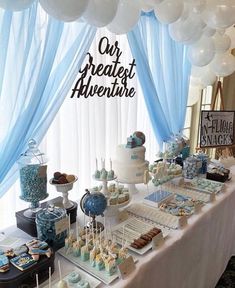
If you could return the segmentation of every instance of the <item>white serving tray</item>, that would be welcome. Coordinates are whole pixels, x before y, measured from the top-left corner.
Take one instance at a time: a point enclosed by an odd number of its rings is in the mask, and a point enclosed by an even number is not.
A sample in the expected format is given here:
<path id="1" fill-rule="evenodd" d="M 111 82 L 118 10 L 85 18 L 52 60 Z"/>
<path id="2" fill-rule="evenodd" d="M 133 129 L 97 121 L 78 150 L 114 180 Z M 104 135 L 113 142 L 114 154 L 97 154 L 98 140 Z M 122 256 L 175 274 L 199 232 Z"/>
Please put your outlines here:
<path id="1" fill-rule="evenodd" d="M 90 286 L 90 288 L 97 288 L 101 283 L 102 282 L 98 280 L 84 271 L 76 267 L 74 267 L 72 271 L 67 273 L 68 274 L 63 275 L 63 281 L 64 279 L 67 283 L 69 288 L 73 288 L 76 287 L 76 284 L 72 284 L 68 282 L 68 278 L 70 273 L 75 272 L 79 273 L 81 277 L 81 280 L 85 280 L 89 282 Z M 51 287 L 53 288 L 57 288 L 60 280 L 53 280 L 51 284 Z M 49 282 L 47 280 L 47 284 L 41 287 L 45 288 L 48 288 L 48 284 Z"/>
<path id="2" fill-rule="evenodd" d="M 113 281 L 119 278 L 118 270 L 112 275 L 111 276 L 107 274 L 105 270 L 101 270 L 101 271 L 98 270 L 94 267 L 92 267 L 89 261 L 82 261 L 80 257 L 76 257 L 71 254 L 67 254 L 67 249 L 63 247 L 64 248 L 59 249 L 57 252 L 75 265 L 81 268 L 91 275 L 95 277 L 107 285 L 111 284 Z M 135 264 L 137 260 L 138 259 L 134 259 Z"/>
<path id="3" fill-rule="evenodd" d="M 215 193 L 208 193 L 201 191 L 190 188 L 182 187 L 177 187 L 175 193 L 178 194 L 182 195 L 187 196 L 193 199 L 202 201 L 203 203 L 207 203 L 211 202 L 215 200 Z"/>
<path id="4" fill-rule="evenodd" d="M 195 178 L 188 182 L 184 182 L 183 186 L 188 189 L 191 189 L 199 191 L 203 193 L 207 193 L 212 194 L 212 193 L 216 194 L 220 193 L 223 189 L 224 187 L 224 183 L 221 183 L 217 181 L 201 178 Z M 209 189 L 206 187 L 202 187 L 197 184 L 198 181 L 201 181 L 205 183 L 211 184 L 216 186 L 213 190 Z"/>
<path id="5" fill-rule="evenodd" d="M 169 235 L 170 231 L 170 230 L 160 225 L 157 225 L 151 224 L 136 218 L 137 217 L 130 217 L 125 221 L 117 225 L 112 228 L 112 233 L 115 237 L 117 243 L 121 245 L 122 245 L 123 241 L 122 239 L 123 233 L 123 227 L 127 226 L 130 224 L 138 225 L 138 223 L 141 227 L 143 224 L 146 228 L 144 229 L 142 228 L 135 232 L 141 234 L 142 234 L 146 233 L 155 227 L 160 229 L 162 230 L 163 238 L 165 238 Z M 127 230 L 128 229 L 124 229 L 124 236 L 126 244 L 128 249 L 140 255 L 142 255 L 149 251 L 152 247 L 152 243 L 151 242 L 142 248 L 140 249 L 136 249 L 130 246 L 130 245 L 133 241 L 135 238 L 130 236 L 130 235 Z M 130 230 L 135 231 L 135 228 Z"/>
<path id="6" fill-rule="evenodd" d="M 143 203 L 134 203 L 129 206 L 125 209 L 128 213 L 128 214 L 148 223 L 156 225 L 158 227 L 159 225 L 166 229 L 177 229 L 181 226 L 179 222 L 180 217 L 171 215 L 160 210 L 160 209 L 149 206 Z"/>
<path id="7" fill-rule="evenodd" d="M 91 275 L 95 277 L 101 281 L 105 284 L 108 285 L 110 284 L 119 277 L 118 272 L 117 272 L 112 275 L 111 276 L 106 273 L 105 270 L 101 270 L 101 271 L 98 270 L 94 267 L 92 267 L 89 261 L 82 261 L 80 257 L 76 257 L 71 254 L 67 254 L 67 249 L 63 247 L 64 248 L 59 249 L 57 252 L 71 262 L 78 267 L 79 267 L 86 271 Z"/>

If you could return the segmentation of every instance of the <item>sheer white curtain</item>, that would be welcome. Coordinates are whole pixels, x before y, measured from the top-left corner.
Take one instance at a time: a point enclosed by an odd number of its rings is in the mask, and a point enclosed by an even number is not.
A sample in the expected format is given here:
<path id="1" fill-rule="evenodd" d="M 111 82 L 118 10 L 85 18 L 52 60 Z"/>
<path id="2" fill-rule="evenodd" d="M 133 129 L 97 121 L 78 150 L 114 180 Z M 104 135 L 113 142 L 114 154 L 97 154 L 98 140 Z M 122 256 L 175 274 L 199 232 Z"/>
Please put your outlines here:
<path id="1" fill-rule="evenodd" d="M 49 156 L 48 169 L 48 178 L 51 178 L 55 171 L 78 175 L 78 182 L 74 185 L 74 189 L 70 193 L 70 198 L 74 200 L 78 199 L 84 194 L 84 189 L 99 184 L 91 178 L 95 169 L 95 159 L 97 158 L 100 164 L 101 157 L 106 158 L 106 167 L 109 168 L 109 158 L 114 159 L 116 146 L 121 143 L 126 143 L 126 138 L 136 130 L 143 131 L 146 136 L 146 159 L 151 162 L 155 160 L 158 149 L 158 145 L 153 132 L 144 100 L 141 89 L 138 82 L 137 75 L 132 79 L 127 81 L 129 86 L 133 86 L 136 90 L 136 94 L 133 98 L 127 97 L 117 97 L 109 98 L 96 96 L 85 98 L 72 98 L 68 95 L 47 133 L 40 146 L 41 151 L 45 152 Z M 110 33 L 105 29 L 99 29 L 96 35 L 94 42 L 90 48 L 90 52 L 94 59 L 95 64 L 101 63 L 108 64 L 113 60 L 110 56 L 97 54 L 97 47 L 100 39 L 104 36 L 108 37 L 111 43 L 119 40 L 119 46 L 122 52 L 121 59 L 123 66 L 127 67 L 134 57 L 131 54 L 126 36 L 116 36 Z M 26 207 L 27 204 L 19 199 L 20 189 L 18 181 L 4 197 L 0 199 L 0 227 L 8 226 L 15 223 L 15 219 L 14 212 Z M 97 84 L 105 86 L 110 79 L 104 76 L 93 79 Z M 51 198 L 59 196 L 55 191 L 55 188 L 48 184 L 48 192 Z"/>

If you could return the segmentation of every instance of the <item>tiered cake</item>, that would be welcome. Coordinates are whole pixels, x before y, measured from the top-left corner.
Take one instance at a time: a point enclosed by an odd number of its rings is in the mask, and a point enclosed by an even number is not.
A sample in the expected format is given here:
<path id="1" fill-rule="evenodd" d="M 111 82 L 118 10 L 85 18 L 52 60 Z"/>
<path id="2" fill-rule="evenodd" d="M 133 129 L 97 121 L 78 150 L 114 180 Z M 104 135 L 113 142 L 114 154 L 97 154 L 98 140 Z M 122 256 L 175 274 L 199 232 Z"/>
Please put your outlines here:
<path id="1" fill-rule="evenodd" d="M 143 145 L 145 141 L 145 135 L 141 132 L 135 132 L 132 136 L 128 138 L 127 145 L 118 145 L 116 151 L 116 155 L 115 159 L 113 163 L 115 172 L 117 176 L 119 181 L 123 183 L 136 184 L 144 182 L 144 173 L 148 168 L 149 162 L 145 160 L 145 153 L 146 149 Z"/>

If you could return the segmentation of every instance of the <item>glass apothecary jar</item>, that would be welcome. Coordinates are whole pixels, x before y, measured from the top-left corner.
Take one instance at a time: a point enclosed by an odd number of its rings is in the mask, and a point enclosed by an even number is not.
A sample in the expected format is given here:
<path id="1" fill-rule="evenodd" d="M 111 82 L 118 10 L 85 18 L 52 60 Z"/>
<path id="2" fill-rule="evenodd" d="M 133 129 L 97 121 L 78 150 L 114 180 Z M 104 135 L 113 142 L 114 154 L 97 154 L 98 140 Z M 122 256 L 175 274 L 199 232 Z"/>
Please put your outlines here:
<path id="1" fill-rule="evenodd" d="M 24 215 L 30 218 L 35 217 L 35 213 L 40 210 L 39 205 L 40 207 L 39 201 L 43 200 L 48 197 L 47 188 L 47 159 L 44 153 L 42 153 L 38 148 L 37 142 L 32 138 L 28 143 L 28 148 L 25 153 L 21 154 L 21 155 L 17 162 L 19 167 L 20 180 L 20 184 L 21 190 L 20 199 L 31 203 L 30 209 L 25 211 Z"/>
<path id="2" fill-rule="evenodd" d="M 198 173 L 201 174 L 205 174 L 207 173 L 207 169 L 209 161 L 210 160 L 208 155 L 205 153 L 202 152 L 204 151 L 200 151 L 196 154 L 194 154 L 194 156 L 199 162 L 200 160 L 201 165 L 200 165 Z"/>
<path id="3" fill-rule="evenodd" d="M 66 209 L 50 205 L 50 206 L 41 210 L 36 214 L 36 218 L 37 236 L 39 240 L 45 241 L 56 250 L 64 246 L 65 242 L 65 238 L 67 237 L 68 223 L 68 218 L 66 213 Z"/>
<path id="4" fill-rule="evenodd" d="M 188 179 L 192 179 L 198 175 L 198 163 L 199 161 L 194 157 L 188 157 L 183 163 L 183 174 L 184 178 Z"/>

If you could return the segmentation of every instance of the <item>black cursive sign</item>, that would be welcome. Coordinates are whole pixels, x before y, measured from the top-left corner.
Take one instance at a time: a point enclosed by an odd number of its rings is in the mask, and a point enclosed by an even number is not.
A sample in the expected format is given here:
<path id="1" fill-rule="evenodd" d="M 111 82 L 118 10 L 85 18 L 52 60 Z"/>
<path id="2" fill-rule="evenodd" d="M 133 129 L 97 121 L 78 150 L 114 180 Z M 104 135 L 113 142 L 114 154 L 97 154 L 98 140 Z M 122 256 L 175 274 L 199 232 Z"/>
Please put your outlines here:
<path id="1" fill-rule="evenodd" d="M 96 95 L 100 97 L 106 96 L 107 97 L 113 97 L 117 96 L 122 97 L 133 97 L 136 93 L 135 88 L 133 87 L 128 88 L 128 79 L 132 79 L 135 75 L 134 68 L 136 65 L 134 58 L 131 63 L 130 62 L 127 69 L 121 63 L 120 59 L 122 52 L 119 47 L 117 40 L 112 46 L 109 42 L 109 39 L 106 37 L 102 37 L 99 42 L 98 46 L 98 50 L 101 55 L 110 55 L 111 57 L 115 57 L 111 64 L 104 65 L 102 62 L 96 65 L 94 64 L 94 60 L 92 56 L 88 51 L 87 56 L 87 62 L 84 67 L 79 70 L 80 76 L 72 90 L 71 98 L 73 98 L 76 94 L 77 98 L 84 96 L 84 98 Z M 106 87 L 96 84 L 92 86 L 92 76 L 97 76 L 104 77 L 102 76 L 112 77 L 113 80 L 110 86 Z"/>

